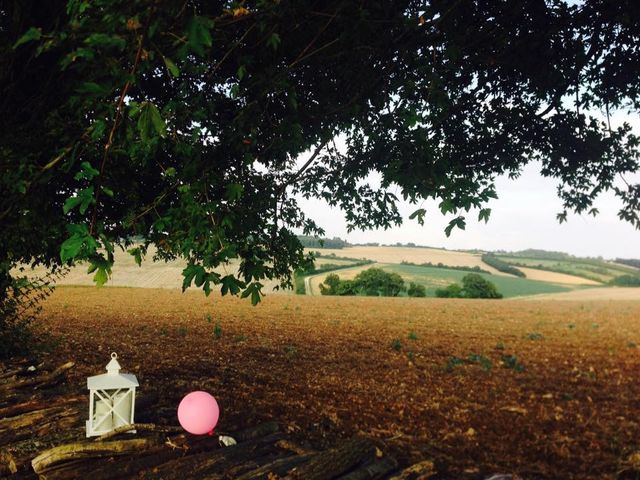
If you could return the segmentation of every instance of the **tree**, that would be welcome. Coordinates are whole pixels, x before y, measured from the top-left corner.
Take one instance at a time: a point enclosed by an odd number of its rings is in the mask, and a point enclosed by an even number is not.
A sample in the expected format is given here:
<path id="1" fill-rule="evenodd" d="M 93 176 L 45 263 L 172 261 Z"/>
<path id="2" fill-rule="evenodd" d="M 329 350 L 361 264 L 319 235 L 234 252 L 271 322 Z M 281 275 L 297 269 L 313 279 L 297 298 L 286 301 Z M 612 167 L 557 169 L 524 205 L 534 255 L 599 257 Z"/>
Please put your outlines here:
<path id="1" fill-rule="evenodd" d="M 503 296 L 497 290 L 495 285 L 480 275 L 475 273 L 469 273 L 463 277 L 462 282 L 463 286 L 462 290 L 465 297 L 470 298 L 502 298 Z"/>
<path id="2" fill-rule="evenodd" d="M 469 273 L 462 278 L 462 286 L 456 283 L 451 284 L 443 289 L 437 289 L 435 292 L 436 297 L 445 298 L 489 298 L 498 299 L 503 298 L 502 294 L 498 292 L 495 285 L 477 273 Z"/>
<path id="3" fill-rule="evenodd" d="M 373 267 L 362 271 L 355 277 L 353 282 L 355 286 L 356 290 L 368 296 L 398 296 L 401 292 L 405 290 L 404 280 L 396 273 L 390 273 L 378 268 Z"/>
<path id="4" fill-rule="evenodd" d="M 426 289 L 423 285 L 417 284 L 413 282 L 410 282 L 409 288 L 407 290 L 407 295 L 410 297 L 426 297 Z"/>
<path id="5" fill-rule="evenodd" d="M 337 295 L 338 291 L 341 281 L 337 274 L 329 274 L 327 276 L 322 284 L 320 284 L 320 290 L 322 295 Z"/>
<path id="6" fill-rule="evenodd" d="M 126 248 L 140 263 L 149 245 L 157 245 L 157 260 L 186 259 L 183 288 L 194 284 L 208 293 L 214 288 L 259 302 L 264 278 L 280 278 L 282 287 L 291 287 L 291 272 L 305 261 L 304 251 L 293 231 L 316 236 L 324 233 L 299 207 L 296 197 L 318 197 L 344 209 L 349 228 L 387 228 L 403 221 L 396 206 L 400 197 L 417 204 L 428 198 L 439 199 L 441 212 L 452 216 L 446 232 L 465 226 L 464 213 L 475 207 L 485 222 L 491 214 L 485 203 L 496 196 L 494 181 L 499 174 L 516 175 L 528 161 L 540 160 L 543 175 L 557 179 L 564 208 L 558 218 L 564 221 L 568 211 L 598 213 L 592 202 L 601 191 L 612 190 L 621 198 L 620 218 L 640 227 L 640 184 L 617 185 L 613 180 L 639 168 L 639 143 L 628 124 L 610 125 L 610 112 L 637 111 L 640 104 L 640 5 L 632 0 L 587 0 L 573 4 L 560 0 L 520 0 L 516 7 L 495 1 L 427 2 L 329 0 L 311 8 L 304 3 L 251 0 L 246 2 L 117 0 L 5 0 L 0 6 L 0 302 L 4 302 L 15 280 L 9 272 L 19 262 L 57 266 L 86 260 L 98 286 L 109 280 L 116 246 Z M 215 269 L 232 259 L 240 259 L 239 271 L 223 275 Z M 364 181 L 372 171 L 381 175 L 379 187 Z M 419 207 L 410 217 L 423 224 L 426 212 Z M 144 239 L 143 245 L 131 245 L 134 237 Z"/>

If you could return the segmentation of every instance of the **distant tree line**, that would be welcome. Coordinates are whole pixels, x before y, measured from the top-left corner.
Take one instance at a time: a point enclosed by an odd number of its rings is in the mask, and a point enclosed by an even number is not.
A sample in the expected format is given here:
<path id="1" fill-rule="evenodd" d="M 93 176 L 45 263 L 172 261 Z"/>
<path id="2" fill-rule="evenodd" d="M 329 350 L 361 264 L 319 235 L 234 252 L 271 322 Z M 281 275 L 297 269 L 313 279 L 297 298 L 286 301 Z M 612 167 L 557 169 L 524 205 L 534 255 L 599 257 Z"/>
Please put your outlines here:
<path id="1" fill-rule="evenodd" d="M 304 248 L 319 248 L 336 249 L 340 249 L 351 246 L 348 242 L 338 237 L 335 237 L 331 239 L 327 238 L 322 238 L 311 236 L 299 235 L 298 239 Z"/>
<path id="2" fill-rule="evenodd" d="M 437 268 L 471 272 L 491 274 L 488 270 L 484 270 L 478 266 L 469 267 L 471 266 L 455 266 L 443 264 L 441 261 L 436 264 L 430 262 L 426 262 L 418 264 L 413 262 L 405 261 L 400 262 L 402 265 L 417 266 L 431 268 Z"/>
<path id="3" fill-rule="evenodd" d="M 640 268 L 640 259 L 630 259 L 616 258 L 614 262 L 637 268 Z"/>
<path id="4" fill-rule="evenodd" d="M 502 294 L 498 292 L 495 285 L 477 273 L 472 273 L 465 275 L 462 279 L 462 286 L 456 283 L 451 284 L 447 287 L 442 289 L 437 289 L 435 293 L 436 297 L 443 298 L 477 298 L 498 299 L 503 298 Z"/>
<path id="5" fill-rule="evenodd" d="M 614 278 L 609 282 L 611 285 L 625 287 L 640 287 L 640 276 L 630 275 L 622 275 Z"/>
<path id="6" fill-rule="evenodd" d="M 481 256 L 482 261 L 490 266 L 497 269 L 499 271 L 517 276 L 522 278 L 526 277 L 525 273 L 509 264 L 501 260 L 491 253 L 486 253 Z"/>
<path id="7" fill-rule="evenodd" d="M 321 294 L 326 295 L 353 296 L 353 295 L 374 296 L 381 296 L 396 297 L 406 291 L 408 296 L 415 297 L 426 297 L 426 290 L 424 286 L 411 282 L 407 288 L 404 281 L 401 276 L 396 273 L 385 272 L 383 269 L 373 267 L 361 272 L 352 280 L 341 280 L 337 274 L 332 274 L 328 275 L 320 286 Z"/>

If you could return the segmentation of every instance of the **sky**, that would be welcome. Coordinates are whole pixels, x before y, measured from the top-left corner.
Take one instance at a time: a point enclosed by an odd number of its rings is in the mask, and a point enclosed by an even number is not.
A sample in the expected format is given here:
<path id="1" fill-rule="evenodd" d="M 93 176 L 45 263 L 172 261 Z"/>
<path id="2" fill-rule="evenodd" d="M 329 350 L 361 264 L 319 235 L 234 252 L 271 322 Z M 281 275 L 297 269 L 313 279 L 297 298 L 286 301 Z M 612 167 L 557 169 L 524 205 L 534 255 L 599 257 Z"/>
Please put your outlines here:
<path id="1" fill-rule="evenodd" d="M 477 222 L 477 211 L 468 213 L 466 230 L 454 229 L 448 239 L 443 232 L 451 216 L 442 216 L 435 200 L 424 204 L 427 211 L 424 227 L 407 217 L 418 207 L 402 201 L 399 208 L 404 220 L 404 225 L 387 230 L 355 231 L 347 233 L 346 222 L 340 209 L 330 207 L 322 200 L 299 200 L 302 209 L 323 228 L 328 238 L 339 237 L 354 243 L 377 242 L 383 244 L 393 244 L 397 242 L 451 249 L 471 249 L 516 251 L 531 248 L 566 252 L 578 256 L 613 258 L 640 258 L 640 231 L 616 217 L 621 204 L 612 193 L 602 194 L 594 204 L 601 211 L 597 217 L 569 214 L 567 223 L 559 224 L 555 215 L 562 211 L 562 204 L 556 193 L 556 180 L 542 177 L 539 173 L 540 165 L 533 163 L 525 167 L 520 178 L 512 181 L 505 176 L 497 179 L 496 187 L 499 198 L 487 204 L 492 213 L 488 223 Z"/>
<path id="2" fill-rule="evenodd" d="M 427 211 L 424 227 L 407 217 L 419 207 L 400 201 L 399 208 L 404 220 L 403 225 L 388 230 L 354 231 L 348 234 L 343 212 L 339 209 L 330 207 L 323 200 L 299 198 L 300 205 L 309 217 L 313 218 L 326 232 L 326 238 L 339 237 L 353 243 L 377 242 L 383 244 L 407 243 L 449 249 L 471 249 L 516 251 L 531 248 L 566 252 L 578 256 L 601 257 L 606 259 L 623 258 L 640 258 L 640 230 L 636 230 L 632 225 L 619 219 L 617 214 L 622 204 L 611 192 L 602 193 L 593 205 L 601 211 L 597 217 L 569 214 L 567 221 L 559 225 L 555 215 L 562 211 L 562 202 L 557 196 L 557 180 L 541 177 L 539 163 L 531 163 L 524 168 L 520 177 L 514 181 L 505 176 L 497 178 L 496 187 L 499 198 L 485 205 L 493 210 L 488 223 L 477 221 L 477 211 L 466 214 L 467 225 L 465 230 L 454 229 L 447 239 L 444 230 L 452 216 L 442 216 L 436 201 L 426 202 L 423 206 Z M 620 114 L 611 116 L 612 128 L 624 122 L 631 123 L 635 135 L 640 135 L 640 119 L 635 115 Z M 640 183 L 640 171 L 633 175 L 624 177 L 628 182 Z"/>

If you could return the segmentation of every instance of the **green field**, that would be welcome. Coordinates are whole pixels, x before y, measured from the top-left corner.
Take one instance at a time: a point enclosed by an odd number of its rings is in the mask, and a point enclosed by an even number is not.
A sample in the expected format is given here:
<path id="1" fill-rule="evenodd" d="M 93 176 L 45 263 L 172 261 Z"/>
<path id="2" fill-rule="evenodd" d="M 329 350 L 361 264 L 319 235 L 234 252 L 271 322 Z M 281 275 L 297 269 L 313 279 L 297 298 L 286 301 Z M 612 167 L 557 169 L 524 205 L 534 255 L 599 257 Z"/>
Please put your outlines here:
<path id="1" fill-rule="evenodd" d="M 603 261 L 584 259 L 551 259 L 531 257 L 523 257 L 515 255 L 498 255 L 497 258 L 516 267 L 518 266 L 534 268 L 540 268 L 545 270 L 573 275 L 605 283 L 618 276 L 628 274 L 638 274 L 638 270 L 634 268 L 611 264 Z"/>
<path id="2" fill-rule="evenodd" d="M 385 265 L 384 270 L 397 273 L 402 276 L 406 283 L 413 282 L 424 285 L 428 296 L 435 296 L 436 289 L 445 287 L 452 283 L 460 283 L 462 279 L 468 272 L 437 268 L 405 265 Z M 505 298 L 511 297 L 533 295 L 547 293 L 555 293 L 566 292 L 577 289 L 569 286 L 500 275 L 479 274 L 495 284 L 499 292 L 503 294 Z"/>

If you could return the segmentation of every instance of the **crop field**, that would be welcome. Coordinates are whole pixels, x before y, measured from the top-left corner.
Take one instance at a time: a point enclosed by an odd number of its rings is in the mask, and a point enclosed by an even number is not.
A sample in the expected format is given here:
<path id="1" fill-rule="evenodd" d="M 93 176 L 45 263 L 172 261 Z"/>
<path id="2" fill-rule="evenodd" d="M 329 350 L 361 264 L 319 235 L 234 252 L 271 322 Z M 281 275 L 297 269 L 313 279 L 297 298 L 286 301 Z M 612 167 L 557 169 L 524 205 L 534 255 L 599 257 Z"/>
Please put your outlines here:
<path id="1" fill-rule="evenodd" d="M 627 274 L 638 274 L 638 270 L 627 266 L 605 262 L 573 260 L 556 260 L 515 256 L 501 255 L 498 258 L 512 265 L 522 265 L 526 267 L 536 267 L 541 266 L 548 269 L 567 274 L 579 276 L 599 282 L 607 282 L 617 276 Z"/>
<path id="2" fill-rule="evenodd" d="M 457 251 L 431 248 L 391 247 L 361 247 L 349 247 L 341 249 L 324 249 L 320 250 L 323 255 L 335 254 L 337 256 L 342 256 L 356 258 L 364 258 L 383 263 L 399 264 L 403 261 L 410 262 L 418 264 L 430 262 L 434 264 L 441 263 L 451 266 L 465 266 L 472 267 L 477 266 L 498 275 L 505 275 L 482 262 L 480 255 Z"/>
<path id="3" fill-rule="evenodd" d="M 375 264 L 373 266 L 381 268 L 386 271 L 398 273 L 404 279 L 406 284 L 413 282 L 424 285 L 427 291 L 427 296 L 435 296 L 435 289 L 443 288 L 452 283 L 460 283 L 463 277 L 470 272 L 447 269 L 394 264 Z M 531 295 L 568 292 L 577 287 L 503 275 L 479 274 L 495 284 L 499 292 L 503 294 L 505 298 Z M 368 265 L 346 270 L 342 270 L 334 272 L 342 279 L 352 279 L 361 271 L 373 265 Z M 329 273 L 312 276 L 311 281 L 313 292 L 319 292 L 319 285 Z"/>
<path id="4" fill-rule="evenodd" d="M 274 419 L 313 445 L 342 436 L 360 434 L 380 439 L 404 461 L 432 458 L 441 479 L 469 479 L 496 472 L 519 474 L 525 478 L 614 480 L 617 472 L 632 469 L 640 440 L 640 423 L 637 418 L 640 389 L 637 374 L 640 364 L 640 302 L 550 302 L 348 297 L 268 296 L 257 308 L 238 298 L 204 297 L 202 293 L 160 289 L 61 287 L 46 301 L 39 325 L 54 341 L 49 360 L 77 362 L 69 382 L 85 393 L 87 376 L 102 372 L 110 351 L 117 351 L 123 368 L 139 376 L 142 392 L 157 391 L 170 411 L 188 391 L 203 389 L 215 394 L 221 406 L 220 431 L 230 426 Z"/>

